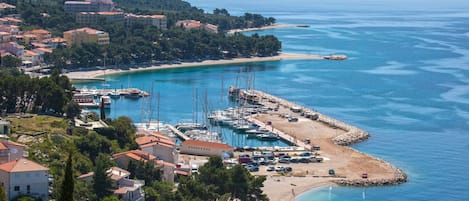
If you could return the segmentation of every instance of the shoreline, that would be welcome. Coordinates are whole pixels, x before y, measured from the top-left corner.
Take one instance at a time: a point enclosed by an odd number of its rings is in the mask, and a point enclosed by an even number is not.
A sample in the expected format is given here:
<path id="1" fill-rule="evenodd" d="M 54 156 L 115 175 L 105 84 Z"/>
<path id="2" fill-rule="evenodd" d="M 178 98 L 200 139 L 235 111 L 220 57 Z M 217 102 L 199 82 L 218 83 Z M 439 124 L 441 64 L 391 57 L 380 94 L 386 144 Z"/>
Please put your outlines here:
<path id="1" fill-rule="evenodd" d="M 230 30 L 226 33 L 230 34 L 246 32 L 254 31 L 267 30 L 271 29 L 288 28 L 292 28 L 300 26 L 308 26 L 306 25 L 288 24 L 273 24 L 273 25 L 258 27 L 253 28 L 235 29 Z"/>
<path id="2" fill-rule="evenodd" d="M 236 64 L 244 63 L 265 62 L 287 60 L 323 60 L 325 56 L 319 55 L 302 54 L 290 53 L 280 53 L 279 55 L 267 57 L 236 58 L 231 59 L 217 60 L 207 60 L 200 62 L 185 62 L 178 64 L 173 64 L 153 65 L 146 67 L 133 68 L 125 69 L 114 69 L 92 70 L 88 70 L 63 73 L 62 75 L 67 76 L 72 82 L 81 81 L 96 81 L 100 77 L 107 75 L 111 75 L 128 73 L 158 70 L 171 69 L 183 68 L 198 67 L 203 67 L 223 65 Z"/>

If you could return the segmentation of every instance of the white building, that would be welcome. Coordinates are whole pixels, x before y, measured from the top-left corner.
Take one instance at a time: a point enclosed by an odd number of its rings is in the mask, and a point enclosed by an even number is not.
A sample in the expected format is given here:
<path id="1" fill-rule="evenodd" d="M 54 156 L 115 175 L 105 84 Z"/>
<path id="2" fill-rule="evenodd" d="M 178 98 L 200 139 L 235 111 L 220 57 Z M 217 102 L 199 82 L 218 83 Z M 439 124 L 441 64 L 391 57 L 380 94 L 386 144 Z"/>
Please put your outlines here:
<path id="1" fill-rule="evenodd" d="M 183 142 L 182 141 L 180 148 L 180 153 L 186 154 L 197 155 L 207 156 L 211 156 L 215 155 L 220 156 L 225 153 L 231 155 L 233 155 L 234 149 L 235 148 L 226 144 L 220 143 L 203 141 L 195 140 L 187 140 Z"/>
<path id="2" fill-rule="evenodd" d="M 24 158 L 22 158 L 17 160 L 11 161 L 0 165 L 0 177 L 1 185 L 3 189 L 7 194 L 8 200 L 12 200 L 17 197 L 22 195 L 26 195 L 35 197 L 40 199 L 44 201 L 48 201 L 48 168 Z"/>
<path id="3" fill-rule="evenodd" d="M 138 180 L 133 180 L 129 179 L 130 174 L 131 173 L 127 171 L 118 167 L 111 167 L 107 172 L 108 177 L 111 179 L 113 183 L 114 193 L 118 198 L 127 201 L 144 201 L 144 193 L 142 189 L 144 185 L 144 181 Z M 80 176 L 79 175 L 78 179 L 88 182 L 92 182 L 93 178 L 94 172 L 91 172 Z"/>
<path id="4" fill-rule="evenodd" d="M 25 147 L 26 146 L 12 141 L 9 141 L 7 136 L 1 136 L 0 139 L 0 164 L 6 163 L 12 161 L 17 160 L 23 157 Z"/>
<path id="5" fill-rule="evenodd" d="M 156 157 L 158 160 L 162 160 L 166 162 L 173 163 L 177 161 L 178 154 L 177 154 L 175 142 L 168 137 L 160 133 L 155 132 L 137 131 L 137 135 L 145 134 L 145 136 L 136 138 L 136 142 L 141 150 Z"/>

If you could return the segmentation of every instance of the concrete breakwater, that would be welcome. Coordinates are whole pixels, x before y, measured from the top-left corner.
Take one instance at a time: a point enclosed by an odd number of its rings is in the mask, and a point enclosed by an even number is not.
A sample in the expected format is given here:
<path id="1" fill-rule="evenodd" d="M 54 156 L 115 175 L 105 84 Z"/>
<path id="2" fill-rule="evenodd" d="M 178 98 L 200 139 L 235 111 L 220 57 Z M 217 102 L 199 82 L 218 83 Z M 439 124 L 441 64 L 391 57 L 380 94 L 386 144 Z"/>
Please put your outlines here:
<path id="1" fill-rule="evenodd" d="M 258 90 L 253 90 L 254 93 L 258 95 L 262 99 L 266 99 L 270 100 L 275 101 L 280 105 L 285 107 L 294 108 L 294 107 L 299 108 L 305 113 L 317 114 L 318 116 L 317 121 L 321 122 L 332 127 L 346 131 L 347 132 L 334 138 L 333 140 L 335 144 L 341 145 L 345 146 L 363 141 L 369 138 L 370 134 L 365 131 L 328 116 L 315 111 L 290 102 L 281 98 L 274 96 Z"/>
<path id="2" fill-rule="evenodd" d="M 297 113 L 302 112 L 302 119 L 303 124 L 309 124 L 308 121 L 304 121 L 305 118 L 324 126 L 329 128 L 334 133 L 334 129 L 338 129 L 333 135 L 328 134 L 322 135 L 320 134 L 328 131 L 322 130 L 313 136 L 308 132 L 311 127 L 307 127 L 306 135 L 298 129 L 297 132 L 291 130 L 287 134 L 304 137 L 311 137 L 317 143 L 322 143 L 325 147 L 329 147 L 329 150 L 321 148 L 322 153 L 331 159 L 330 160 L 324 170 L 332 169 L 336 170 L 335 178 L 333 175 L 330 181 L 342 186 L 375 186 L 396 185 L 407 181 L 407 176 L 403 171 L 389 163 L 381 159 L 359 151 L 347 146 L 345 146 L 365 140 L 370 137 L 369 133 L 363 130 L 310 109 L 298 105 L 285 100 L 263 92 L 261 91 L 253 90 L 248 92 L 254 95 L 255 101 L 267 103 L 267 105 L 277 107 L 278 112 L 276 114 L 285 112 L 290 110 Z M 270 118 L 269 121 L 279 129 L 287 130 L 288 123 L 281 123 L 281 119 L 274 122 L 276 118 Z M 291 123 L 290 125 L 303 128 L 299 123 Z M 318 118 L 308 118 L 306 114 L 317 117 Z M 305 146 L 306 144 L 300 144 L 297 146 Z M 345 166 L 341 163 L 347 163 Z M 266 117 L 262 120 L 266 121 Z"/>

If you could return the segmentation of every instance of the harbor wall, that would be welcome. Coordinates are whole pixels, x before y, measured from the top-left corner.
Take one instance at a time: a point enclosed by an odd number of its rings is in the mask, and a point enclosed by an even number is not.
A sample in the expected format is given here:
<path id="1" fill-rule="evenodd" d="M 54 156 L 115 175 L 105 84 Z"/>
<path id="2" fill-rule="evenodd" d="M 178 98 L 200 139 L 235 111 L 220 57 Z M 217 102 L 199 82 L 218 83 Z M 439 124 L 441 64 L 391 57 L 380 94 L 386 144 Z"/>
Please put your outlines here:
<path id="1" fill-rule="evenodd" d="M 333 142 L 338 145 L 345 146 L 363 141 L 369 138 L 370 134 L 367 132 L 354 126 L 350 125 L 346 123 L 315 111 L 290 102 L 283 99 L 266 93 L 258 90 L 253 90 L 254 93 L 258 95 L 261 99 L 275 100 L 279 104 L 282 106 L 291 108 L 293 107 L 297 107 L 301 108 L 303 112 L 307 112 L 318 115 L 318 121 L 335 128 L 340 129 L 345 131 L 345 133 L 334 138 L 333 137 Z M 407 182 L 408 178 L 406 174 L 400 169 L 385 161 L 381 159 L 359 151 L 352 149 L 355 151 L 368 156 L 373 159 L 381 162 L 392 169 L 394 174 L 392 178 L 369 179 L 338 179 L 332 181 L 338 185 L 345 186 L 376 186 L 395 185 Z M 349 147 L 345 148 L 353 149 Z"/>

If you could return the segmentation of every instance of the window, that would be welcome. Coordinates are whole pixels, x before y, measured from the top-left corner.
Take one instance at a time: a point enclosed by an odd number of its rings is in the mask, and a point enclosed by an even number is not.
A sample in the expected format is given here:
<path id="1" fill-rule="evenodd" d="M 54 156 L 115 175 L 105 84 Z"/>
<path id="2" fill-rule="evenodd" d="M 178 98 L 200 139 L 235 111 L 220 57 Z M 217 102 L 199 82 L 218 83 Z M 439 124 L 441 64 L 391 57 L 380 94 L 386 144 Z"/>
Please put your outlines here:
<path id="1" fill-rule="evenodd" d="M 14 191 L 20 191 L 20 186 L 14 186 Z"/>
<path id="2" fill-rule="evenodd" d="M 30 193 L 31 188 L 30 185 L 27 185 L 27 194 L 31 194 Z"/>

